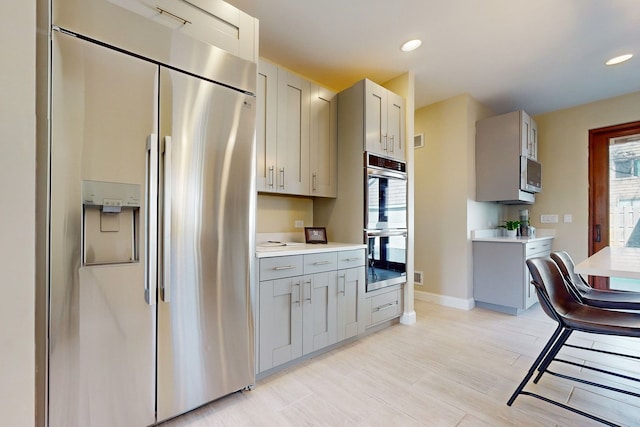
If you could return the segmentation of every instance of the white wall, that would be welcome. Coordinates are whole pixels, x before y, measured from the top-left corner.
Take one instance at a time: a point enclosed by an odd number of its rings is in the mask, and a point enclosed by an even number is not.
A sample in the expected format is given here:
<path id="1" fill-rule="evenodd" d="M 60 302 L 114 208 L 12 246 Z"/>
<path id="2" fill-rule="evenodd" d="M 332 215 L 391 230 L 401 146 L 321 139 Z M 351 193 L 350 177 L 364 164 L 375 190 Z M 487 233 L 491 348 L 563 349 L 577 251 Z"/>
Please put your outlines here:
<path id="1" fill-rule="evenodd" d="M 447 305 L 462 306 L 473 303 L 471 246 L 469 230 L 486 227 L 489 222 L 495 223 L 499 221 L 503 208 L 495 203 L 475 203 L 475 121 L 488 116 L 492 112 L 467 95 L 461 95 L 417 110 L 415 116 L 415 133 L 424 133 L 425 147 L 414 151 L 415 175 L 415 269 L 424 273 L 424 286 L 416 287 L 416 291 L 448 297 L 458 301 Z"/>
<path id="2" fill-rule="evenodd" d="M 35 382 L 34 308 L 35 304 L 35 88 L 35 1 L 0 1 L 0 55 L 3 59 L 0 74 L 0 129 L 2 153 L 0 157 L 0 199 L 2 203 L 0 210 L 0 303 L 0 341 L 1 356 L 0 379 L 0 424 L 8 426 L 34 426 Z"/>
<path id="3" fill-rule="evenodd" d="M 441 296 L 445 299 L 428 298 L 448 305 L 461 306 L 460 302 L 473 298 L 472 279 L 472 260 L 469 237 L 469 230 L 486 228 L 508 218 L 517 219 L 522 205 L 506 207 L 492 203 L 475 202 L 475 172 L 474 161 L 475 121 L 493 114 L 467 95 L 462 95 L 416 110 L 415 132 L 425 134 L 425 148 L 415 149 L 416 227 L 415 269 L 424 272 L 425 286 L 416 286 L 416 298 L 425 294 Z M 553 248 L 568 250 L 577 262 L 587 257 L 588 243 L 588 131 L 592 129 L 640 120 L 640 92 L 535 116 L 539 129 L 539 158 L 543 166 L 543 191 L 537 196 L 534 206 L 528 206 L 532 225 L 541 228 L 553 228 L 556 233 Z M 557 224 L 540 224 L 540 214 L 558 213 L 561 222 Z M 563 214 L 573 214 L 573 223 L 562 223 Z"/>
<path id="4" fill-rule="evenodd" d="M 588 134 L 588 130 L 640 120 L 640 91 L 630 94 L 536 116 L 539 130 L 539 158 L 543 166 L 543 191 L 537 196 L 535 205 L 530 208 L 531 223 L 537 227 L 553 227 L 556 231 L 556 237 L 553 244 L 554 250 L 567 250 L 577 263 L 588 256 Z M 560 222 L 556 224 L 540 224 L 540 214 L 554 214 L 560 215 Z M 563 214 L 573 214 L 573 223 L 562 223 Z M 517 211 L 511 215 L 517 217 Z"/>

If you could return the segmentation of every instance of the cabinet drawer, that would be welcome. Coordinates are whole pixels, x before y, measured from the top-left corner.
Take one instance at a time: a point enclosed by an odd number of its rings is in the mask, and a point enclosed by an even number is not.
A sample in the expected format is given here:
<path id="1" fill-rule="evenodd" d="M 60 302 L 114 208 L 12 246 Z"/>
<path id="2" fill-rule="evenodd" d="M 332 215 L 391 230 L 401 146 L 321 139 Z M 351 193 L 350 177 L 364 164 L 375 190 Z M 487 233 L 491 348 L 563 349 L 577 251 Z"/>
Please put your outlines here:
<path id="1" fill-rule="evenodd" d="M 365 265 L 365 249 L 359 249 L 355 250 L 342 251 L 338 252 L 338 270 L 343 269 L 362 266 Z"/>
<path id="2" fill-rule="evenodd" d="M 327 252 L 325 253 L 321 253 L 304 255 L 304 274 L 309 274 L 330 271 L 337 269 L 337 252 Z"/>
<path id="3" fill-rule="evenodd" d="M 541 240 L 543 241 L 532 242 L 526 244 L 526 257 L 528 258 L 536 256 L 544 256 L 546 252 L 547 254 L 551 251 L 552 245 L 552 240 Z"/>
<path id="4" fill-rule="evenodd" d="M 401 311 L 401 290 L 396 290 L 387 293 L 375 296 L 371 298 L 371 324 L 373 324 L 394 318 L 399 316 Z"/>
<path id="5" fill-rule="evenodd" d="M 295 255 L 293 256 L 273 257 L 260 259 L 259 281 L 272 280 L 282 278 L 295 276 L 303 274 L 303 255 Z"/>

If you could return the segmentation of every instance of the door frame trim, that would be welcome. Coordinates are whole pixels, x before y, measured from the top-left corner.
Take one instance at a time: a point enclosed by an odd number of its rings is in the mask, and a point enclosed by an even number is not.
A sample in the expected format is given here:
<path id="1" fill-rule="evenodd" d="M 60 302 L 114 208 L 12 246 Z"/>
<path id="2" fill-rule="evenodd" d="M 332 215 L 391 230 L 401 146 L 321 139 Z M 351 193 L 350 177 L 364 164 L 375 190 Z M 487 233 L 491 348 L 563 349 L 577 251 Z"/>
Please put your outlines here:
<path id="1" fill-rule="evenodd" d="M 588 205 L 588 255 L 590 256 L 602 248 L 595 246 L 594 235 L 596 225 L 603 223 L 599 219 L 606 218 L 606 226 L 601 228 L 601 241 L 609 242 L 609 180 L 608 176 L 609 172 L 609 164 L 608 159 L 605 172 L 607 176 L 606 185 L 600 180 L 596 180 L 596 170 L 603 165 L 600 164 L 603 156 L 609 157 L 609 147 L 611 138 L 615 138 L 634 135 L 640 133 L 640 121 L 636 121 L 626 123 L 598 128 L 589 130 L 588 161 L 589 196 Z M 608 288 L 608 280 L 604 283 L 593 283 L 594 277 L 590 277 L 591 286 Z M 606 198 L 606 203 L 597 203 L 598 199 L 602 200 L 602 196 Z"/>

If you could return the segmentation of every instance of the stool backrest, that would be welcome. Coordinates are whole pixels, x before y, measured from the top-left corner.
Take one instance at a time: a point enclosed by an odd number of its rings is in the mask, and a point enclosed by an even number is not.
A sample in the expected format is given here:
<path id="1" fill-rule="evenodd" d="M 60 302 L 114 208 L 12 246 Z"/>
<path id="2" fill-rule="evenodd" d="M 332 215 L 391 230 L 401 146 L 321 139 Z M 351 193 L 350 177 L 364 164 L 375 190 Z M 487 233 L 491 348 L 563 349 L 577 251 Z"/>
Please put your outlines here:
<path id="1" fill-rule="evenodd" d="M 575 264 L 570 255 L 565 251 L 557 251 L 551 253 L 551 258 L 555 261 L 563 275 L 568 281 L 572 283 L 579 292 L 589 292 L 591 288 L 578 273 L 575 272 Z"/>
<path id="2" fill-rule="evenodd" d="M 562 322 L 562 318 L 573 310 L 580 307 L 580 304 L 569 291 L 565 283 L 563 276 L 555 262 L 549 257 L 527 259 L 526 263 L 532 277 L 532 282 L 536 288 L 540 302 L 546 314 L 558 322 Z"/>

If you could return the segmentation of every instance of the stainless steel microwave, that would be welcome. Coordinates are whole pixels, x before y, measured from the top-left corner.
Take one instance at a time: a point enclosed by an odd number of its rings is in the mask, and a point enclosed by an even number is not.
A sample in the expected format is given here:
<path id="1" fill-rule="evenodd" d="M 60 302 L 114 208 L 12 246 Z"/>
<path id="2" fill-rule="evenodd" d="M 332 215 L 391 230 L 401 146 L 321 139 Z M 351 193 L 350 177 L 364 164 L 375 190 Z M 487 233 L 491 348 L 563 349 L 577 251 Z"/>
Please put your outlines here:
<path id="1" fill-rule="evenodd" d="M 534 160 L 525 156 L 520 156 L 520 190 L 532 193 L 536 193 L 541 191 L 541 164 Z"/>

